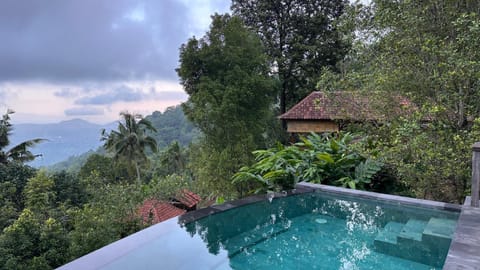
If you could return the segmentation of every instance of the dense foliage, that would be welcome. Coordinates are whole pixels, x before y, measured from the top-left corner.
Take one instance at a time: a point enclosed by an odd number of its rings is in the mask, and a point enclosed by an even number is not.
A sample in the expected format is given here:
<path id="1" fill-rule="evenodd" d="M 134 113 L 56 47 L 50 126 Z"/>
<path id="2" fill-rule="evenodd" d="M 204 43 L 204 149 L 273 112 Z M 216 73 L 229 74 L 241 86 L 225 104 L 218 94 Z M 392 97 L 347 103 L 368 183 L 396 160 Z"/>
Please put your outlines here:
<path id="1" fill-rule="evenodd" d="M 338 65 L 342 72 L 338 74 L 326 71 L 319 80 L 318 88 L 331 90 L 342 89 L 369 92 L 373 98 L 380 92 L 384 95 L 400 95 L 408 98 L 418 106 L 415 113 L 392 116 L 388 123 L 374 126 L 368 124 L 358 125 L 357 129 L 375 138 L 375 150 L 382 155 L 397 180 L 406 186 L 402 194 L 423 198 L 454 202 L 461 202 L 469 188 L 471 144 L 479 139 L 477 119 L 480 115 L 478 103 L 480 82 L 480 76 L 478 46 L 480 3 L 476 1 L 391 1 L 378 0 L 367 6 L 360 5 L 352 5 L 340 23 L 354 42 L 352 50 Z M 392 104 L 384 104 L 385 110 Z"/>
<path id="2" fill-rule="evenodd" d="M 251 153 L 254 149 L 263 145 L 265 141 L 265 134 L 269 125 L 273 100 L 274 82 L 268 75 L 268 68 L 262 44 L 259 38 L 245 27 L 239 18 L 226 15 L 214 15 L 212 19 L 210 31 L 201 39 L 192 38 L 180 48 L 180 66 L 177 71 L 185 90 L 189 95 L 189 99 L 183 106 L 186 116 L 202 131 L 203 139 L 196 149 L 197 153 L 192 160 L 195 175 L 197 179 L 204 187 L 212 192 L 227 195 L 236 193 L 228 178 L 243 164 L 249 163 L 252 158 Z"/>
<path id="3" fill-rule="evenodd" d="M 145 131 L 156 132 L 148 120 L 129 114 L 122 114 L 123 120 L 118 126 L 118 130 L 103 133 L 107 149 L 90 154 L 78 170 L 49 172 L 35 169 L 24 164 L 19 160 L 8 159 L 7 163 L 0 163 L 0 230 L 0 269 L 52 269 L 148 226 L 148 222 L 139 219 L 138 208 L 145 199 L 154 198 L 167 201 L 184 188 L 200 192 L 192 183 L 192 178 L 187 167 L 188 154 L 179 142 L 174 142 L 162 151 L 155 153 L 156 143 Z M 174 114 L 183 116 L 179 107 L 169 109 L 165 114 Z M 4 117 L 4 122 L 10 131 L 13 127 L 8 122 L 9 118 Z M 6 132 L 4 141 L 8 142 L 10 132 Z M 161 141 L 173 140 L 168 136 Z M 186 122 L 180 125 L 191 125 Z M 152 115 L 151 119 L 159 119 Z M 104 150 L 112 150 L 111 154 Z M 139 175 L 142 181 L 138 181 Z"/>
<path id="4" fill-rule="evenodd" d="M 363 155 L 352 144 L 361 144 L 360 140 L 354 141 L 354 137 L 347 133 L 341 135 L 337 138 L 329 136 L 322 137 L 316 134 L 312 134 L 306 138 L 301 138 L 301 142 L 288 146 L 279 145 L 275 148 L 255 151 L 257 163 L 249 167 L 244 167 L 233 176 L 233 181 L 238 183 L 253 181 L 257 183 L 254 192 L 279 191 L 293 189 L 299 181 L 303 181 L 355 188 L 372 190 L 376 186 L 372 182 L 373 177 L 382 169 L 382 162 Z"/>
<path id="5" fill-rule="evenodd" d="M 479 42 L 480 28 L 480 4 L 474 1 L 397 1 L 375 0 L 370 5 L 350 4 L 344 1 L 247 1 L 233 0 L 234 15 L 213 15 L 211 29 L 200 39 L 192 38 L 180 48 L 180 65 L 177 72 L 189 98 L 184 105 L 141 119 L 127 113 L 116 131 L 104 133 L 105 149 L 90 155 L 72 172 L 49 172 L 37 170 L 21 163 L 33 157 L 27 153 L 30 143 L 7 150 L 11 128 L 8 112 L 0 123 L 0 268 L 5 269 L 51 269 L 147 226 L 137 215 L 138 207 L 146 198 L 168 200 L 182 189 L 187 188 L 199 194 L 206 203 L 243 196 L 251 192 L 281 191 L 293 188 L 298 181 L 305 181 L 450 202 L 461 203 L 469 188 L 472 143 L 480 140 L 480 107 L 478 103 L 480 82 Z M 311 89 L 314 82 L 322 90 L 364 91 L 372 100 L 378 97 L 407 97 L 412 109 L 402 115 L 393 113 L 380 121 L 341 123 L 352 133 L 312 134 L 290 145 L 276 143 L 282 135 L 275 114 L 294 103 Z M 390 112 L 394 103 L 380 102 L 380 110 Z M 156 145 L 161 147 L 155 154 Z"/>
<path id="6" fill-rule="evenodd" d="M 159 149 L 167 147 L 171 144 L 176 141 L 182 146 L 186 146 L 199 137 L 200 133 L 198 129 L 189 121 L 186 118 L 180 105 L 176 106 L 168 107 L 163 113 L 158 111 L 153 112 L 152 114 L 145 117 L 146 120 L 150 121 L 152 125 L 156 130 L 156 132 L 147 132 L 147 134 L 153 137 L 157 142 Z"/>
<path id="7" fill-rule="evenodd" d="M 125 164 L 131 165 L 130 168 L 134 167 L 138 181 L 141 182 L 140 169 L 140 164 L 146 164 L 148 160 L 146 153 L 146 149 L 157 153 L 157 144 L 154 138 L 146 134 L 146 130 L 156 132 L 156 130 L 151 123 L 140 115 L 123 112 L 121 114 L 123 119 L 118 125 L 118 130 L 113 130 L 109 133 L 104 130 L 103 129 L 101 141 L 105 141 L 104 148 L 112 154 L 115 161 L 119 161 Z"/>
<path id="8" fill-rule="evenodd" d="M 273 71 L 278 77 L 280 87 L 278 96 L 280 103 L 280 112 L 283 113 L 310 92 L 314 90 L 316 80 L 320 75 L 323 67 L 335 68 L 337 61 L 343 59 L 349 45 L 337 30 L 335 25 L 336 21 L 343 13 L 347 0 L 295 0 L 291 1 L 277 0 L 232 0 L 232 6 L 233 14 L 239 16 L 262 40 L 268 54 L 268 59 Z"/>

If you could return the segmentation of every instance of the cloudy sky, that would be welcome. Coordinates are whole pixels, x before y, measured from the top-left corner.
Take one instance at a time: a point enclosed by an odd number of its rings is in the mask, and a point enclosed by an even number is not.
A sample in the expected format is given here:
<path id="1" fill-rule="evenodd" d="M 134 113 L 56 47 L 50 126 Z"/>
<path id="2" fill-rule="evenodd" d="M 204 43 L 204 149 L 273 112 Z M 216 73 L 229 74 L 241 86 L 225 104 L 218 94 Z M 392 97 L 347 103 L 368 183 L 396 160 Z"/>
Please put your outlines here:
<path id="1" fill-rule="evenodd" d="M 184 101 L 187 97 L 179 83 L 174 69 L 178 66 L 178 48 L 192 36 L 202 36 L 208 28 L 211 14 L 228 12 L 230 0 L 52 0 L 40 1 L 18 0 L 1 0 L 0 5 L 0 115 L 9 108 L 14 110 L 13 123 L 49 123 L 79 117 L 99 124 L 117 120 L 119 112 L 125 110 L 145 114 L 158 110 L 162 111 L 167 107 Z"/>

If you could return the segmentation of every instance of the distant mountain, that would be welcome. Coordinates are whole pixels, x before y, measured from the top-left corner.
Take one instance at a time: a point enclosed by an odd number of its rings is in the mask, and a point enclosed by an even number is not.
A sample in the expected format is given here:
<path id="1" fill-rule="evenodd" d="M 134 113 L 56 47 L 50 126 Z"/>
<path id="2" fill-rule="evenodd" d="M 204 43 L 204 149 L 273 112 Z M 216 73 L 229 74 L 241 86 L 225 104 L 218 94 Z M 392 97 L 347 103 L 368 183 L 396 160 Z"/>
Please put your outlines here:
<path id="1" fill-rule="evenodd" d="M 64 121 L 59 123 L 47 124 L 17 124 L 13 126 L 14 129 L 11 138 L 11 145 L 15 145 L 23 141 L 35 138 L 42 138 L 48 140 L 43 142 L 32 148 L 32 152 L 36 154 L 42 155 L 29 164 L 35 167 L 48 166 L 66 159 L 72 156 L 80 155 L 90 150 L 94 150 L 101 146 L 100 135 L 102 129 L 110 130 L 116 128 L 117 124 L 113 123 L 102 125 L 95 124 L 79 119 L 72 119 L 74 120 Z"/>
<path id="2" fill-rule="evenodd" d="M 118 127 L 118 122 L 113 122 L 106 125 L 98 125 L 79 119 L 75 119 L 54 124 L 17 124 L 13 126 L 14 129 L 11 138 L 11 146 L 23 141 L 35 138 L 43 138 L 48 140 L 31 149 L 33 153 L 43 155 L 29 164 L 35 167 L 48 167 L 53 170 L 77 170 L 85 162 L 89 155 L 96 151 L 102 144 L 100 138 L 102 129 L 109 131 Z M 151 122 L 158 132 L 149 134 L 153 136 L 156 140 L 160 150 L 169 145 L 174 141 L 178 141 L 182 145 L 187 145 L 199 136 L 200 132 L 186 118 L 180 106 L 176 106 L 167 108 L 164 113 L 157 111 L 145 117 Z"/>

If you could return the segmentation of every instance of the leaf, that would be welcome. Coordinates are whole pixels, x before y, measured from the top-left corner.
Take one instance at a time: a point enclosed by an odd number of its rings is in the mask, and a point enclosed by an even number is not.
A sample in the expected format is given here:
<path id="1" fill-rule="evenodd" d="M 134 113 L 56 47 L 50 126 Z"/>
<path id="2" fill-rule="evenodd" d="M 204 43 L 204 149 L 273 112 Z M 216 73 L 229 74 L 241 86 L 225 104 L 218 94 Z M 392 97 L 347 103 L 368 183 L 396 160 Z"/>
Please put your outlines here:
<path id="1" fill-rule="evenodd" d="M 383 166 L 383 163 L 368 158 L 368 159 L 356 166 L 355 171 L 355 177 L 358 182 L 366 183 L 370 183 L 373 176 L 381 170 Z"/>
<path id="2" fill-rule="evenodd" d="M 352 184 L 349 183 L 353 181 L 350 177 L 343 177 L 339 179 L 335 182 L 337 183 L 344 187 L 346 187 Z"/>
<path id="3" fill-rule="evenodd" d="M 218 204 L 223 204 L 225 202 L 225 198 L 223 197 L 217 197 L 216 200 L 215 204 L 220 205 Z"/>
<path id="4" fill-rule="evenodd" d="M 249 172 L 242 171 L 233 175 L 232 179 L 232 183 L 246 182 L 247 181 L 256 179 L 256 175 L 253 174 Z"/>
<path id="5" fill-rule="evenodd" d="M 327 163 L 333 163 L 335 162 L 331 155 L 332 154 L 326 153 L 319 153 L 321 154 L 317 154 L 317 158 L 320 160 L 325 161 Z"/>
<path id="6" fill-rule="evenodd" d="M 349 187 L 349 188 L 354 189 L 356 189 L 356 185 L 355 181 L 351 180 L 353 181 L 348 181 L 347 183 Z"/>
<path id="7" fill-rule="evenodd" d="M 273 180 L 280 178 L 286 177 L 286 176 L 288 173 L 284 170 L 274 170 L 276 171 L 271 171 L 263 175 L 263 177 L 264 179 Z"/>
<path id="8" fill-rule="evenodd" d="M 339 149 L 339 145 L 335 139 L 331 139 L 330 142 L 330 147 L 333 151 L 333 152 L 337 153 L 338 152 L 340 148 Z"/>

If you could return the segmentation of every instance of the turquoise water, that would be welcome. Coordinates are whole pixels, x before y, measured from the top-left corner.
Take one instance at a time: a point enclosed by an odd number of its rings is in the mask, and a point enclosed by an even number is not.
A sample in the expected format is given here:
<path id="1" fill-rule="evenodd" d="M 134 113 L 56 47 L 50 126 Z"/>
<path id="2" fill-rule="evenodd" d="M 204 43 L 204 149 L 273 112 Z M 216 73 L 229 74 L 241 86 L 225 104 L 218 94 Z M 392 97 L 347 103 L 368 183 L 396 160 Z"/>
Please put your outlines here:
<path id="1" fill-rule="evenodd" d="M 234 208 L 208 216 L 193 222 L 183 224 L 181 219 L 171 219 L 153 226 L 112 244 L 87 256 L 84 260 L 79 259 L 75 269 L 101 269 L 105 270 L 144 269 L 209 269 L 213 270 L 228 269 L 275 269 L 324 269 L 328 270 L 383 269 L 391 270 L 400 269 L 441 269 L 446 257 L 459 213 L 387 203 L 380 201 L 354 198 L 341 195 L 318 192 L 277 198 Z"/>
<path id="2" fill-rule="evenodd" d="M 193 236 L 199 236 L 205 243 L 210 253 L 228 257 L 228 259 L 216 269 L 384 269 L 442 269 L 459 213 L 390 204 L 375 201 L 336 196 L 320 193 L 309 194 L 292 196 L 244 206 L 209 216 L 186 225 L 186 230 Z"/>

